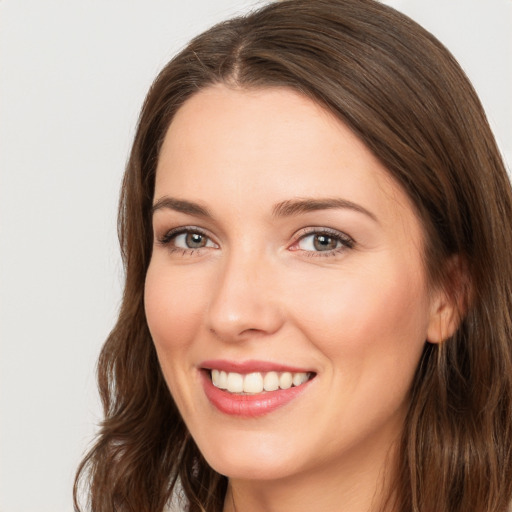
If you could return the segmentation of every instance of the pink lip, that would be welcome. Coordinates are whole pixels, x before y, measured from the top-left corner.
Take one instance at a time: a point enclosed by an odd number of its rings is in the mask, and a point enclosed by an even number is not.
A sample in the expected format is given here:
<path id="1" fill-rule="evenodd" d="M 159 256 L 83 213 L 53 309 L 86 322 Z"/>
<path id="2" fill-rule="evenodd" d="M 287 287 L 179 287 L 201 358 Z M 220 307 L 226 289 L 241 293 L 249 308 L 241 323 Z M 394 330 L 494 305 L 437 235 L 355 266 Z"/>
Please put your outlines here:
<path id="1" fill-rule="evenodd" d="M 229 393 L 214 386 L 210 378 L 208 371 L 200 371 L 204 392 L 211 404 L 221 412 L 228 415 L 241 417 L 252 418 L 265 415 L 287 404 L 304 392 L 312 381 L 312 379 L 298 386 L 283 390 L 270 391 L 257 394 L 245 395 Z M 273 368 L 270 370 L 258 370 L 261 371 L 278 371 Z M 239 369 L 238 373 L 245 373 Z M 251 370 L 256 371 L 254 368 L 252 365 Z M 291 371 L 289 370 L 278 370 L 281 371 Z M 217 365 L 213 366 L 220 369 Z"/>
<path id="2" fill-rule="evenodd" d="M 199 364 L 199 367 L 203 369 L 216 369 L 228 372 L 234 372 L 242 374 L 246 374 L 254 372 L 261 372 L 263 373 L 272 371 L 297 373 L 302 372 L 306 373 L 309 372 L 314 373 L 311 370 L 274 363 L 266 361 L 250 360 L 242 362 L 238 362 L 225 360 L 207 360 Z"/>

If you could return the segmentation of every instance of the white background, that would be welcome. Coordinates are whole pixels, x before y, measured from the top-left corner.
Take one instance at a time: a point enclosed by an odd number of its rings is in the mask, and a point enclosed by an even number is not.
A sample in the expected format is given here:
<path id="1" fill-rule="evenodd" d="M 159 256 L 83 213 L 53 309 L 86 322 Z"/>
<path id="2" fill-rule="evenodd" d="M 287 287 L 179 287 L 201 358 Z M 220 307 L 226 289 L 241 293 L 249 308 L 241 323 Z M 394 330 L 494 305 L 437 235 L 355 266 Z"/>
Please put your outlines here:
<path id="1" fill-rule="evenodd" d="M 0 512 L 71 512 L 71 490 L 74 471 L 100 417 L 94 378 L 95 361 L 102 343 L 114 323 L 120 299 L 122 276 L 115 229 L 118 190 L 140 106 L 152 79 L 168 59 L 192 37 L 215 22 L 262 2 L 233 0 L 87 0 L 0 0 L 0 445 Z M 409 14 L 440 38 L 462 63 L 480 95 L 510 168 L 512 153 L 512 0 L 392 0 L 386 2 Z"/>

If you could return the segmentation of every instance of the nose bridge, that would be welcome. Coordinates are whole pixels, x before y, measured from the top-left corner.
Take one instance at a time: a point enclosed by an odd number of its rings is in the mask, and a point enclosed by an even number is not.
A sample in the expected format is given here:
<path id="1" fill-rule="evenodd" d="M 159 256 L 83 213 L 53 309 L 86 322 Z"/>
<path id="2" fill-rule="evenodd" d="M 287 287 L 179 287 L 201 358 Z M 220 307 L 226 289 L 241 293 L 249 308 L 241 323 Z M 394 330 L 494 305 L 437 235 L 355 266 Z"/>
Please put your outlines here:
<path id="1" fill-rule="evenodd" d="M 275 287 L 278 281 L 272 277 L 273 266 L 264 251 L 247 246 L 233 248 L 224 258 L 220 267 L 215 289 L 212 293 L 207 316 L 208 328 L 222 339 L 228 341 L 237 341 L 248 334 L 256 332 L 270 334 L 278 330 L 282 322 L 280 307 L 276 300 Z"/>

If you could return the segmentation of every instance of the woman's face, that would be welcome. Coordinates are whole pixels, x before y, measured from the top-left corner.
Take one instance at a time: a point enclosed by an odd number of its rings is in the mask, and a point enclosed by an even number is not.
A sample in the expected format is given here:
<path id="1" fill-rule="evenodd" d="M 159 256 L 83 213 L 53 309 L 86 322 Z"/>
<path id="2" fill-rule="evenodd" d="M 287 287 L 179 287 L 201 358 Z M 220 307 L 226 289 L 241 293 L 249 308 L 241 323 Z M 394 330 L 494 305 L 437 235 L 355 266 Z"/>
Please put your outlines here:
<path id="1" fill-rule="evenodd" d="M 422 228 L 405 194 L 357 137 L 342 123 L 310 100 L 286 88 L 242 90 L 218 86 L 203 90 L 188 100 L 176 115 L 166 135 L 158 163 L 154 201 L 154 248 L 146 280 L 145 303 L 148 323 L 167 384 L 189 430 L 207 461 L 214 469 L 233 478 L 272 479 L 381 460 L 399 434 L 407 404 L 408 391 L 430 329 L 435 329 L 437 302 L 428 290 L 422 258 Z"/>

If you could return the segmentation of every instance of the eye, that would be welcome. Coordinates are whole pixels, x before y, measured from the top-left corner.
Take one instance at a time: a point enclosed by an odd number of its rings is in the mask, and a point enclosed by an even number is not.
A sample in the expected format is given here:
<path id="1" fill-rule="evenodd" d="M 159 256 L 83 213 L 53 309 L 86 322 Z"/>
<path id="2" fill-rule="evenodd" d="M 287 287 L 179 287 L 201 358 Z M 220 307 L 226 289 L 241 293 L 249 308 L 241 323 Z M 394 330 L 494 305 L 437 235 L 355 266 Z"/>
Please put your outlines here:
<path id="1" fill-rule="evenodd" d="M 160 244 L 167 246 L 173 250 L 190 250 L 188 251 L 198 250 L 204 248 L 217 248 L 218 246 L 213 242 L 209 236 L 197 228 L 177 228 L 169 231 L 162 237 L 159 240 Z"/>
<path id="2" fill-rule="evenodd" d="M 175 247 L 187 249 L 197 249 L 214 245 L 208 237 L 201 233 L 195 232 L 186 232 L 174 236 L 174 242 L 173 244 Z"/>
<path id="3" fill-rule="evenodd" d="M 325 228 L 321 230 L 310 231 L 302 235 L 290 248 L 292 250 L 297 250 L 315 253 L 325 253 L 324 255 L 334 254 L 354 246 L 354 240 L 350 237 L 343 233 L 338 231 Z"/>
<path id="4" fill-rule="evenodd" d="M 300 249 L 310 251 L 325 251 L 334 250 L 338 248 L 342 245 L 340 240 L 330 235 L 320 233 L 318 234 L 313 234 L 303 237 L 297 244 Z"/>

